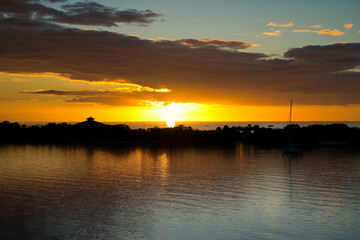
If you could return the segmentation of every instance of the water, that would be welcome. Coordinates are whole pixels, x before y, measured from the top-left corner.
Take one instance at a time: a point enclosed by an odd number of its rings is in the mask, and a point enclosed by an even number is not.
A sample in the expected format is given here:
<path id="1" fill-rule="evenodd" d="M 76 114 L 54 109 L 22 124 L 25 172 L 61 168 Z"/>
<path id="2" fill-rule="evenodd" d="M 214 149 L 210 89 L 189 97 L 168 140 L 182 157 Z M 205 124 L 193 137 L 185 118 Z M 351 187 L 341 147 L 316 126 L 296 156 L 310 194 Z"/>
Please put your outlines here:
<path id="1" fill-rule="evenodd" d="M 184 147 L 153 145 L 142 146 L 46 145 L 0 145 L 0 239 L 182 239 L 360 239 L 360 151 L 345 149 L 315 149 L 291 160 L 281 154 L 281 149 L 273 149 L 239 145 L 228 147 Z"/>

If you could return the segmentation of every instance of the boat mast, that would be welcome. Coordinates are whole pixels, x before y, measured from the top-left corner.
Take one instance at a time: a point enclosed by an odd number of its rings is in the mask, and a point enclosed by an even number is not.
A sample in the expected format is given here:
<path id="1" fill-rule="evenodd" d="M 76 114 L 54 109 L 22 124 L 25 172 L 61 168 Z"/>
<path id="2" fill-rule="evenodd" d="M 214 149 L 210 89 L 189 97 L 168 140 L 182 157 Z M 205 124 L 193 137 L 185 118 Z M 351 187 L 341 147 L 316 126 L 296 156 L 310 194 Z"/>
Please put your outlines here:
<path id="1" fill-rule="evenodd" d="M 290 117 L 289 132 L 289 145 L 291 145 L 291 126 L 292 122 L 291 124 L 292 110 L 292 100 L 291 98 L 290 105 Z"/>

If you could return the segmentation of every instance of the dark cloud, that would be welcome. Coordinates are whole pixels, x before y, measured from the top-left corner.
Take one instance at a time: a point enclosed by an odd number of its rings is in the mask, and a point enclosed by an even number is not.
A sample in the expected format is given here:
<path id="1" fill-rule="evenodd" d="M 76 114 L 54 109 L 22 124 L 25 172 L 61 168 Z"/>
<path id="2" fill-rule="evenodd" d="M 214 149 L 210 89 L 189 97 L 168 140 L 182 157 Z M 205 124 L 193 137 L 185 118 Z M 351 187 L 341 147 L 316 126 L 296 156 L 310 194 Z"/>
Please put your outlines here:
<path id="1" fill-rule="evenodd" d="M 264 105 L 287 104 L 290 98 L 295 99 L 298 104 L 319 104 L 323 105 L 336 104 L 342 105 L 351 104 L 360 104 L 360 72 L 345 72 L 360 65 L 359 43 L 339 44 L 324 46 L 310 46 L 292 49 L 285 53 L 283 59 L 268 59 L 266 54 L 224 50 L 221 46 L 222 41 L 212 40 L 213 48 L 206 44 L 202 45 L 201 40 L 193 40 L 191 45 L 178 41 L 164 40 L 156 41 L 103 31 L 89 31 L 59 27 L 55 28 L 40 21 L 12 21 L 0 19 L 0 71 L 18 73 L 31 73 L 52 72 L 61 74 L 70 78 L 91 81 L 107 81 L 122 80 L 154 88 L 167 88 L 172 90 L 171 94 L 148 93 L 143 95 L 133 94 L 131 99 L 143 99 L 148 98 L 187 102 L 207 102 L 233 104 L 260 104 Z M 84 96 L 77 93 L 78 99 L 73 101 L 86 101 L 90 97 L 94 100 L 107 97 L 119 97 L 119 96 Z M 194 48 L 194 43 L 200 43 Z"/>
<path id="2" fill-rule="evenodd" d="M 86 95 L 84 96 L 95 95 L 103 95 L 108 93 L 111 91 L 106 92 L 106 91 L 101 92 L 99 91 L 86 91 L 84 90 L 80 91 L 76 90 L 72 91 L 67 91 L 49 90 L 41 90 L 32 92 L 27 92 L 25 91 L 20 93 L 40 94 L 45 95 L 49 95 L 68 96 L 79 96 Z"/>
<path id="3" fill-rule="evenodd" d="M 137 23 L 143 25 L 153 22 L 158 17 L 163 15 L 159 13 L 156 13 L 150 10 L 143 10 L 141 11 L 133 9 L 123 10 L 119 10 L 115 8 L 107 7 L 95 2 L 79 2 L 72 4 L 66 4 L 62 6 L 63 11 L 44 5 L 40 0 L 2 0 L 0 3 L 0 15 L 3 18 L 8 18 L 22 20 L 34 20 L 43 22 L 62 23 L 84 25 L 105 26 L 109 27 L 113 26 L 117 26 L 117 23 Z M 65 1 L 51 0 L 49 2 L 63 2 Z"/>
<path id="4" fill-rule="evenodd" d="M 243 49 L 251 47 L 255 47 L 259 45 L 248 43 L 249 42 L 236 41 L 216 40 L 213 39 L 209 40 L 189 39 L 182 39 L 176 41 L 186 45 L 194 47 L 204 47 L 208 46 L 215 47 L 223 48 L 236 49 Z"/>
<path id="5" fill-rule="evenodd" d="M 312 64 L 316 61 L 316 65 L 326 68 L 330 65 L 335 65 L 340 70 L 344 69 L 353 68 L 359 65 L 360 59 L 360 44 L 344 44 L 341 43 L 332 45 L 324 46 L 308 46 L 301 48 L 291 49 L 283 55 L 288 58 L 293 58 L 300 61 L 304 64 Z"/>
<path id="6" fill-rule="evenodd" d="M 142 105 L 139 99 L 137 99 L 126 97 L 117 96 L 117 97 L 96 96 L 91 96 L 89 97 L 77 97 L 66 100 L 66 102 L 71 103 L 94 103 L 111 106 L 140 106 Z"/>
<path id="7" fill-rule="evenodd" d="M 66 14 L 62 16 L 58 16 L 54 18 L 54 21 L 74 24 L 91 25 L 116 26 L 116 22 L 131 23 L 136 23 L 145 24 L 153 22 L 157 18 L 163 14 L 156 13 L 150 10 L 139 11 L 134 9 L 123 10 L 121 11 L 114 8 L 106 7 L 102 5 L 95 2 L 78 2 L 74 4 L 67 4 L 62 6 Z"/>
<path id="8" fill-rule="evenodd" d="M 44 0 L 52 3 L 61 2 L 67 2 L 67 0 Z"/>
<path id="9" fill-rule="evenodd" d="M 9 18 L 1 18 L 0 16 L 0 25 L 2 29 L 7 29 L 7 31 L 14 31 L 18 30 L 32 32 L 30 31 L 49 30 L 56 30 L 56 29 L 60 30 L 65 29 L 59 25 L 54 24 L 40 21 L 27 19 Z"/>
<path id="10" fill-rule="evenodd" d="M 52 95 L 65 97 L 70 96 L 71 98 L 64 100 L 67 102 L 79 102 L 96 103 L 104 105 L 117 106 L 140 106 L 146 104 L 146 101 L 166 101 L 170 99 L 174 101 L 179 100 L 174 98 L 170 92 L 162 92 L 140 91 L 132 91 L 128 92 L 116 91 L 89 91 L 85 90 L 79 91 L 76 90 L 72 91 L 46 90 L 38 90 L 40 91 L 26 92 L 20 92 L 22 93 L 44 95 Z"/>

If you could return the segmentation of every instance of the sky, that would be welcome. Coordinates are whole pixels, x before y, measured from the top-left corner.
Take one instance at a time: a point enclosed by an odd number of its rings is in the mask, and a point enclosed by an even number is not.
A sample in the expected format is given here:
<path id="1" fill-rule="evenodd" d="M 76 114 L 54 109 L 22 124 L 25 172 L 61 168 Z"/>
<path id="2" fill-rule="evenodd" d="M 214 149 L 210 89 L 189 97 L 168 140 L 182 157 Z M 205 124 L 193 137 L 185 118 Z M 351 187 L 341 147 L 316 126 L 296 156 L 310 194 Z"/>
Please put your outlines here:
<path id="1" fill-rule="evenodd" d="M 0 5 L 0 120 L 24 122 L 79 121 L 91 116 L 100 121 L 141 121 L 165 121 L 169 124 L 178 121 L 288 121 L 290 98 L 294 104 L 294 121 L 360 121 L 360 18 L 358 12 L 360 1 L 356 0 L 335 1 L 331 0 L 308 1 L 276 0 L 226 0 L 222 1 L 178 0 L 112 0 L 97 1 L 43 0 L 1 0 Z"/>

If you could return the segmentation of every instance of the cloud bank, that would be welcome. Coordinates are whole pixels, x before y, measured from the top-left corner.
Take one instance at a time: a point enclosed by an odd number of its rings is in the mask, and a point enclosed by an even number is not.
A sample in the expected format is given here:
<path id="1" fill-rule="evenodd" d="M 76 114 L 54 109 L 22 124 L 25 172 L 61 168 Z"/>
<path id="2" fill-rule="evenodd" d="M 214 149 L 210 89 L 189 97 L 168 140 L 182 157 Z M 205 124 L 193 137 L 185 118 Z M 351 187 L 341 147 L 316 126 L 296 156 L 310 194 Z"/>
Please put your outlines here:
<path id="1" fill-rule="evenodd" d="M 195 47 L 204 47 L 208 46 L 221 48 L 236 49 L 245 49 L 251 47 L 255 47 L 259 46 L 256 44 L 252 44 L 247 42 L 237 41 L 216 40 L 212 39 L 208 40 L 192 39 L 182 39 L 176 41 L 178 42 L 188 46 Z"/>
<path id="2" fill-rule="evenodd" d="M 67 97 L 65 101 L 71 103 L 95 103 L 112 106 L 141 106 L 148 105 L 152 102 L 165 102 L 169 98 L 170 92 L 143 91 L 85 91 L 84 90 L 80 91 L 75 90 L 71 91 L 47 90 L 38 90 L 40 91 L 28 92 L 21 92 L 23 93 L 41 95 L 45 95 Z"/>
<path id="3" fill-rule="evenodd" d="M 340 31 L 336 29 L 332 30 L 328 29 L 317 30 L 301 29 L 294 29 L 296 30 L 292 30 L 292 32 L 302 33 L 306 32 L 307 33 L 316 33 L 321 35 L 325 35 L 338 36 L 344 35 L 344 32 Z"/>
<path id="4" fill-rule="evenodd" d="M 152 41 L 133 36 L 104 31 L 87 31 L 59 25 L 60 20 L 54 20 L 58 10 L 52 10 L 36 1 L 1 1 L 0 36 L 0 71 L 12 73 L 56 73 L 71 79 L 98 82 L 124 81 L 155 89 L 170 89 L 172 92 L 141 91 L 125 92 L 118 91 L 96 92 L 50 90 L 38 91 L 32 93 L 62 96 L 69 96 L 68 102 L 93 102 L 111 105 L 134 105 L 146 100 L 184 102 L 211 103 L 242 105 L 279 105 L 288 104 L 289 98 L 296 99 L 297 104 L 324 105 L 335 105 L 360 104 L 360 73 L 349 71 L 360 65 L 360 43 L 337 44 L 322 46 L 308 46 L 288 50 L 281 59 L 272 58 L 262 53 L 240 52 L 241 49 L 253 47 L 252 43 L 237 41 L 189 39 Z M 115 10 L 99 7 L 95 7 L 87 2 L 85 5 L 71 5 L 75 8 L 64 8 L 67 15 L 81 16 L 90 5 L 102 13 L 109 11 L 111 17 Z M 80 20 L 74 17 L 74 22 L 84 21 L 89 22 L 94 21 L 100 24 L 114 23 L 113 18 L 102 21 L 100 17 L 85 17 Z M 24 4 L 30 4 L 31 13 L 37 12 L 38 16 L 30 15 Z M 138 17 L 131 22 L 151 21 L 152 17 L 142 20 Z M 146 12 L 136 12 L 135 16 L 146 16 Z M 46 14 L 50 9 L 54 14 Z M 50 21 L 44 21 L 45 15 Z"/>
<path id="5" fill-rule="evenodd" d="M 5 18 L 9 21 L 21 20 L 26 22 L 35 21 L 42 22 L 64 24 L 62 23 L 71 24 L 101 26 L 111 27 L 112 26 L 117 26 L 117 23 L 135 23 L 144 25 L 152 22 L 159 17 L 163 15 L 149 10 L 141 10 L 141 11 L 133 9 L 123 10 L 119 10 L 115 8 L 107 7 L 95 2 L 79 2 L 66 4 L 62 5 L 60 10 L 46 5 L 41 1 L 37 0 L 2 0 L 0 3 L 0 19 L 4 20 Z M 52 0 L 48 2 L 64 2 L 66 1 Z"/>

